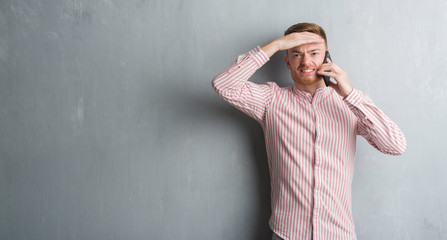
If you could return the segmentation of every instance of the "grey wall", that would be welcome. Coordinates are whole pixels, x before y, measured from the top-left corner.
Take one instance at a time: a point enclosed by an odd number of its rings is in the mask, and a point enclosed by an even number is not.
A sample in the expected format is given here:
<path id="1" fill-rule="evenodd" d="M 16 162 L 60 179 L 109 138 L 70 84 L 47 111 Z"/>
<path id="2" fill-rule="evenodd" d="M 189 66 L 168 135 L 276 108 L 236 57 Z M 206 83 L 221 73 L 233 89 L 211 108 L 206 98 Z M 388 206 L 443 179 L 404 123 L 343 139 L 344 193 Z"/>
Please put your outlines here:
<path id="1" fill-rule="evenodd" d="M 445 136 L 447 129 L 447 45 L 447 2 L 440 0 L 414 1 L 359 1 L 353 0 L 331 1 L 226 1 L 72 0 L 0 0 L 0 239 L 269 239 L 269 179 L 262 131 L 256 122 L 236 110 L 217 97 L 210 85 L 212 77 L 221 71 L 240 54 L 280 36 L 289 25 L 305 21 L 318 23 L 326 29 L 333 60 L 347 72 L 354 87 L 364 91 L 404 130 L 408 143 L 407 151 L 403 156 L 393 157 L 380 154 L 359 137 L 355 177 L 353 185 L 353 210 L 359 239 L 447 239 L 447 147 Z M 255 82 L 276 81 L 283 86 L 292 84 L 281 55 L 277 55 L 252 77 Z"/>

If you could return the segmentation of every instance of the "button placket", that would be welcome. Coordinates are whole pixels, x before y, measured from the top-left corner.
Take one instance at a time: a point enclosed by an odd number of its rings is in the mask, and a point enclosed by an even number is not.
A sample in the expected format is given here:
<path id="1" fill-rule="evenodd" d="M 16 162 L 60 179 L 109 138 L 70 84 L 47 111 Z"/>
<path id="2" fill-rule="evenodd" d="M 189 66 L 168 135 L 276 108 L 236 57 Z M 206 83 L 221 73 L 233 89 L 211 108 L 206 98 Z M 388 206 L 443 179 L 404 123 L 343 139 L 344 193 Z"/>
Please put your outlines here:
<path id="1" fill-rule="evenodd" d="M 316 224 L 319 218 L 320 200 L 320 176 L 320 156 L 319 158 L 320 152 L 320 146 L 318 145 L 319 139 L 319 132 L 320 126 L 317 111 L 316 101 L 312 101 L 312 107 L 313 115 L 314 123 L 313 121 L 314 128 L 314 132 L 315 136 L 314 141 L 314 167 L 313 166 L 314 172 L 314 203 L 313 216 L 314 224 Z"/>

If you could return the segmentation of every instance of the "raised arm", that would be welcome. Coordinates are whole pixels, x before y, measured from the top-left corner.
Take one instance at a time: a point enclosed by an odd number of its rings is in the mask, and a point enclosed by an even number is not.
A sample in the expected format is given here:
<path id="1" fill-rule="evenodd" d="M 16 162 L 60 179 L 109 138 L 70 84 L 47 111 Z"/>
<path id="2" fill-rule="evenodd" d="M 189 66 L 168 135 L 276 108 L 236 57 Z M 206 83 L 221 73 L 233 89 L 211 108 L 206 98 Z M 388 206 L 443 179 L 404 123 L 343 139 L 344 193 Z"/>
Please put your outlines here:
<path id="1" fill-rule="evenodd" d="M 274 55 L 277 51 L 290 49 L 297 46 L 310 43 L 324 43 L 324 39 L 323 39 L 318 35 L 313 33 L 305 32 L 295 32 L 282 37 L 276 39 L 272 41 L 261 47 L 261 48 L 266 54 L 269 58 Z"/>
<path id="2" fill-rule="evenodd" d="M 295 33 L 275 39 L 262 47 L 258 47 L 245 54 L 239 55 L 235 61 L 222 72 L 213 78 L 212 84 L 217 93 L 225 100 L 243 112 L 260 122 L 264 120 L 265 112 L 274 96 L 275 88 L 279 88 L 275 83 L 257 84 L 247 81 L 254 73 L 268 61 L 273 54 L 280 50 L 285 50 L 303 44 L 317 42 L 325 42 L 320 36 L 312 33 L 302 32 L 304 33 Z"/>

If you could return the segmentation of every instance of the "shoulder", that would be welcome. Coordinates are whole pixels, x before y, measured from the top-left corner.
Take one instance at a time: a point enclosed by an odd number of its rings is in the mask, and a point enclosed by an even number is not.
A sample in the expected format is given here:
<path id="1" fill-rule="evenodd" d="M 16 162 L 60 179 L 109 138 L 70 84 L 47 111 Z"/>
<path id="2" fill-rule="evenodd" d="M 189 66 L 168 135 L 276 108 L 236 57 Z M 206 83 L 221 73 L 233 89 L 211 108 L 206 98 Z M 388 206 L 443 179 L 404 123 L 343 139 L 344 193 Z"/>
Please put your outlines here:
<path id="1" fill-rule="evenodd" d="M 293 92 L 293 86 L 289 86 L 283 87 L 279 86 L 276 82 L 268 82 L 264 83 L 265 85 L 274 90 L 277 92 L 281 92 L 285 93 L 289 92 Z"/>

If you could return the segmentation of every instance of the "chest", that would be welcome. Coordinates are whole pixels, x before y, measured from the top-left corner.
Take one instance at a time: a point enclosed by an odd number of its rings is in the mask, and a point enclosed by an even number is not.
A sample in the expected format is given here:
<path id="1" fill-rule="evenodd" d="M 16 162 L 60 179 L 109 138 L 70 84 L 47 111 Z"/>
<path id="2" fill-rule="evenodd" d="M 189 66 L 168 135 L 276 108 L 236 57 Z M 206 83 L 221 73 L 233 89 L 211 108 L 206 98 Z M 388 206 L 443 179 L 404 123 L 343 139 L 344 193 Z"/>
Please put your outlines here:
<path id="1" fill-rule="evenodd" d="M 326 141 L 349 141 L 349 138 L 355 137 L 356 133 L 357 118 L 343 101 L 337 97 L 330 96 L 317 102 L 311 102 L 298 99 L 295 97 L 286 97 L 272 103 L 271 107 L 267 113 L 266 121 L 265 125 L 267 130 L 272 134 L 280 138 L 291 136 L 295 139 L 304 138 L 308 140 L 314 140 L 318 137 L 322 138 Z"/>

